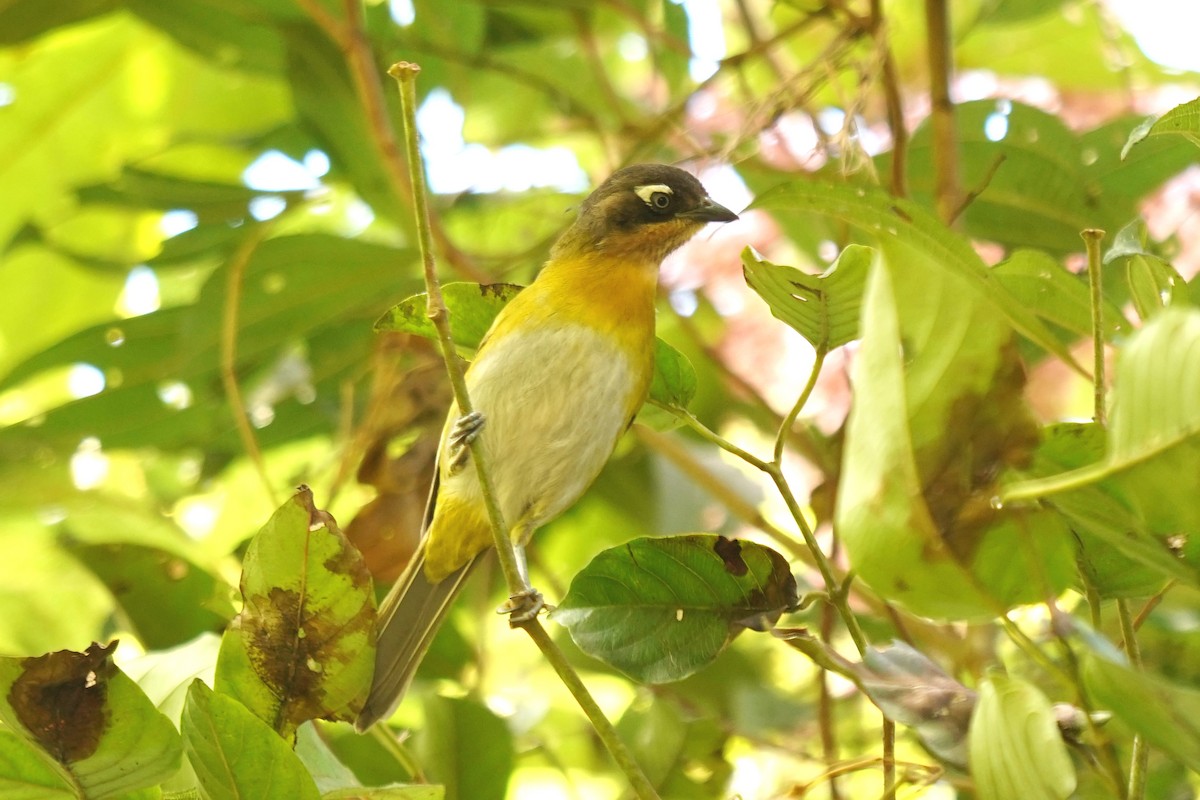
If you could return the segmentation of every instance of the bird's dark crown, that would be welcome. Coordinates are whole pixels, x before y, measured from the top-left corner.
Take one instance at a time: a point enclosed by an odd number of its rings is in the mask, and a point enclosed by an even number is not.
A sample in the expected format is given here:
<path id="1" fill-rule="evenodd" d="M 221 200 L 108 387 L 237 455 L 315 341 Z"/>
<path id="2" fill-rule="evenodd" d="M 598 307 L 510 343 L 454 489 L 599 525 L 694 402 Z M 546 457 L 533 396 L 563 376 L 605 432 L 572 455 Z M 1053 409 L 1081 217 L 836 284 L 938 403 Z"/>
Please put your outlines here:
<path id="1" fill-rule="evenodd" d="M 658 164 L 640 164 L 624 168 L 614 173 L 584 200 L 576 222 L 554 248 L 559 254 L 585 248 L 629 255 L 644 254 L 648 259 L 658 260 L 682 244 L 708 221 L 729 221 L 737 218 L 735 214 L 712 201 L 701 184 L 693 175 L 679 168 Z"/>

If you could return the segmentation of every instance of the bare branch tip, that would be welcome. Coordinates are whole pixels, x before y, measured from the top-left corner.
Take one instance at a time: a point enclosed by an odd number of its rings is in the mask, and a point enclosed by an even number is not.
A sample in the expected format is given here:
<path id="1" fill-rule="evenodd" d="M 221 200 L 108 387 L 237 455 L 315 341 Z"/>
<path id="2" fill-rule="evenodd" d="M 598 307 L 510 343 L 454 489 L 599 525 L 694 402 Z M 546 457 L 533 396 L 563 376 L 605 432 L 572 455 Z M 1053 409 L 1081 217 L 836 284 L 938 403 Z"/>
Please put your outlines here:
<path id="1" fill-rule="evenodd" d="M 393 64 L 388 70 L 388 74 L 395 79 L 399 81 L 410 80 L 414 80 L 421 70 L 420 65 L 413 62 L 400 61 Z"/>

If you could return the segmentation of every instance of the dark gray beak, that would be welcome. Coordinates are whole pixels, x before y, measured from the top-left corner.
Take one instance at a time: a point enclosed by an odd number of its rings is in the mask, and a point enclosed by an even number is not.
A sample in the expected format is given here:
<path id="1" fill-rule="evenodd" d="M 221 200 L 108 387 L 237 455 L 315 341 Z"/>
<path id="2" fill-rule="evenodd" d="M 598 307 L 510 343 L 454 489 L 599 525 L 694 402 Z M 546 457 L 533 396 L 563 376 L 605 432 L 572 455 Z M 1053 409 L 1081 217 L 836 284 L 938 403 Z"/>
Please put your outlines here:
<path id="1" fill-rule="evenodd" d="M 737 214 L 705 197 L 699 205 L 693 209 L 678 213 L 676 217 L 711 222 L 728 222 L 739 219 Z"/>

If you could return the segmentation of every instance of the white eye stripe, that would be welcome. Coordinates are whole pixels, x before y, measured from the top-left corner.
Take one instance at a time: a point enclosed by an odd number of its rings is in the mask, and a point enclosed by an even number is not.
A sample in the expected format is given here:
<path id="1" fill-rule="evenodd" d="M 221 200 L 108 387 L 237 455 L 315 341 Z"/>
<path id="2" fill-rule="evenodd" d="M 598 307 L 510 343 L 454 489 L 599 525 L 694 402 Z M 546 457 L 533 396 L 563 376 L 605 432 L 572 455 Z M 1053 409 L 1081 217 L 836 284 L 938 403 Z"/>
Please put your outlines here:
<path id="1" fill-rule="evenodd" d="M 661 193 L 669 195 L 673 195 L 673 190 L 668 185 L 662 184 L 652 184 L 635 187 L 634 192 L 639 198 L 648 205 L 653 205 L 652 196 L 657 193 Z"/>

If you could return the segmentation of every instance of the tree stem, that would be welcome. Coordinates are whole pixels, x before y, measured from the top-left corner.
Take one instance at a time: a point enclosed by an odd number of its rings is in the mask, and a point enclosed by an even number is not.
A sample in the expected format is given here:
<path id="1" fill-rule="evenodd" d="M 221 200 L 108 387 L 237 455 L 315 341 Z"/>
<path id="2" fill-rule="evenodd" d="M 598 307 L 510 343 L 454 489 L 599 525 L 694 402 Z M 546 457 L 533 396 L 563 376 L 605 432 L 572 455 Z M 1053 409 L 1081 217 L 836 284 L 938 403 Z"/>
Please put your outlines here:
<path id="1" fill-rule="evenodd" d="M 955 109 L 950 90 L 953 64 L 948 0 L 925 0 L 928 63 L 930 75 L 931 118 L 933 145 L 935 197 L 938 214 L 943 221 L 949 223 L 959 205 L 959 176 Z"/>

